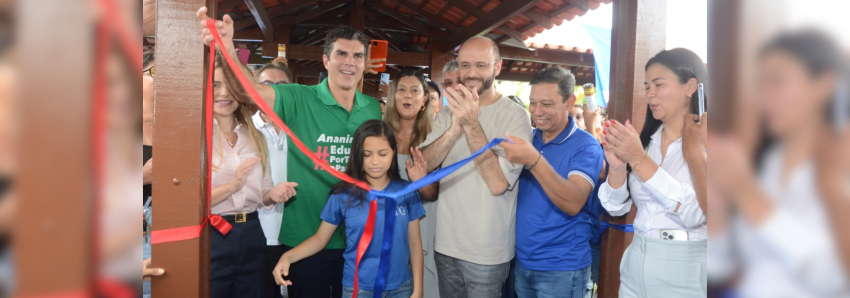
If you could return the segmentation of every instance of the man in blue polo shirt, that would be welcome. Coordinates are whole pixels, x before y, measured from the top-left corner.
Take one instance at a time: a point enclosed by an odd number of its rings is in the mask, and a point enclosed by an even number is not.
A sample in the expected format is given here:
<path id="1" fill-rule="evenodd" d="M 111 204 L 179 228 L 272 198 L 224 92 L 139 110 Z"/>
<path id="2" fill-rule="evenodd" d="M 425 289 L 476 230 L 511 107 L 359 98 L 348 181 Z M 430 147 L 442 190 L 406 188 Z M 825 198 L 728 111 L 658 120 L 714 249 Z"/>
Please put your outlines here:
<path id="1" fill-rule="evenodd" d="M 501 143 L 510 162 L 524 164 L 525 168 L 520 176 L 516 218 L 516 254 L 518 262 L 515 271 L 515 289 L 519 297 L 585 297 L 591 275 L 592 256 L 589 241 L 591 237 L 591 218 L 585 210 L 603 165 L 603 152 L 596 139 L 588 133 L 578 128 L 574 119 L 567 114 L 577 99 L 573 93 L 576 78 L 568 71 L 557 66 L 539 71 L 532 76 L 529 111 L 537 124 L 531 143 L 519 138 L 508 136 L 515 144 Z"/>

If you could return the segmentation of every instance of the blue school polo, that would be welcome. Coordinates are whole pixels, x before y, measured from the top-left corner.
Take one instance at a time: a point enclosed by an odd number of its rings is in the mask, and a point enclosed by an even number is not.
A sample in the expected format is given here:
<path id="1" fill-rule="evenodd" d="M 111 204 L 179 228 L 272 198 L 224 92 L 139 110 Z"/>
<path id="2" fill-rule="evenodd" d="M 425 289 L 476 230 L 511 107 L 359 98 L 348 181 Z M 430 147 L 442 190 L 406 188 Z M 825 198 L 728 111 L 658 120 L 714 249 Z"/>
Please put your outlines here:
<path id="1" fill-rule="evenodd" d="M 573 217 L 559 209 L 550 199 L 538 181 L 529 170 L 523 170 L 519 180 L 519 190 L 517 202 L 516 225 L 516 258 L 525 269 L 541 271 L 571 271 L 583 269 L 592 263 L 590 243 L 592 221 L 588 213 L 582 212 Z M 548 142 L 544 144 L 542 134 L 538 129 L 534 129 L 532 141 L 533 145 L 561 177 L 567 179 L 575 175 L 587 180 L 595 187 L 603 164 L 603 151 L 594 137 L 576 126 L 573 117 L 569 117 L 569 124 L 559 135 Z M 590 201 L 591 195 L 585 200 Z"/>
<path id="2" fill-rule="evenodd" d="M 369 203 L 351 202 L 351 196 L 347 194 L 332 194 L 328 200 L 321 213 L 322 220 L 335 225 L 345 222 L 346 247 L 343 255 L 345 262 L 343 273 L 343 284 L 353 288 L 354 271 L 358 244 L 368 218 L 369 208 Z M 394 290 L 399 288 L 402 283 L 412 278 L 409 266 L 410 252 L 408 242 L 408 223 L 421 217 L 426 214 L 416 191 L 397 198 L 397 204 L 388 272 L 384 290 Z M 360 262 L 358 283 L 360 289 L 371 291 L 373 290 L 379 262 L 383 237 L 385 213 L 385 198 L 380 198 L 375 218 L 375 229 L 372 240 Z M 403 189 L 410 182 L 395 180 L 390 182 L 384 191 L 393 192 Z"/>

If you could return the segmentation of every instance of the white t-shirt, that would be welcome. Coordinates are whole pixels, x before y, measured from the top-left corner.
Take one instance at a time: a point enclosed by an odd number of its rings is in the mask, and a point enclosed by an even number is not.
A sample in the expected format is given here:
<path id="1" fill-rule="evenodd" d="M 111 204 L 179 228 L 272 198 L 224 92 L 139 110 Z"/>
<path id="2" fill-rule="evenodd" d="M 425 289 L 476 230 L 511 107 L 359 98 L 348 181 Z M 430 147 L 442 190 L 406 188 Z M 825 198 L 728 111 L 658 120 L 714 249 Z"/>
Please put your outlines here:
<path id="1" fill-rule="evenodd" d="M 287 181 L 287 135 L 282 131 L 278 134 L 272 125 L 264 122 L 258 112 L 252 116 L 253 124 L 264 136 L 268 150 L 269 169 L 271 170 L 271 178 L 275 186 L 279 183 Z M 269 209 L 263 208 L 258 208 L 258 216 L 265 235 L 267 239 L 267 245 L 281 245 L 278 239 L 281 226 L 284 208 L 284 204 L 275 204 L 273 208 Z"/>
<path id="2" fill-rule="evenodd" d="M 510 261 L 515 256 L 515 224 L 517 191 L 515 187 L 523 168 L 522 164 L 512 164 L 507 160 L 501 147 L 494 147 L 501 169 L 509 184 L 508 190 L 500 196 L 493 196 L 474 163 L 470 162 L 441 180 L 437 208 L 435 244 L 435 251 L 451 257 L 482 265 L 495 265 Z M 505 132 L 530 141 L 532 137 L 532 130 L 528 113 L 505 96 L 501 96 L 495 103 L 482 107 L 478 119 L 487 139 L 504 138 Z M 420 147 L 426 147 L 441 137 L 451 125 L 451 110 L 441 109 L 433 129 Z M 472 154 L 469 147 L 466 135 L 462 135 L 451 148 L 441 165 L 446 166 L 468 157 Z"/>

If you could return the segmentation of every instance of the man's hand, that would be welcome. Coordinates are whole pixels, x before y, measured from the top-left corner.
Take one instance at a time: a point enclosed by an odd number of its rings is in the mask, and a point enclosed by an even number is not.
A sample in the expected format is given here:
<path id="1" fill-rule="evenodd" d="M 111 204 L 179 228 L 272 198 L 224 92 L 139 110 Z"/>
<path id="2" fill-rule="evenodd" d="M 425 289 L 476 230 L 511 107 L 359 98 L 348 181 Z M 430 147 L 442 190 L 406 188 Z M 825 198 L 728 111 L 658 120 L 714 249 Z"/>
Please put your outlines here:
<path id="1" fill-rule="evenodd" d="M 226 50 L 234 50 L 233 42 L 234 24 L 233 20 L 229 15 L 225 14 L 221 21 L 216 21 L 216 29 L 222 42 Z M 201 36 L 205 45 L 209 46 L 211 42 L 215 40 L 207 25 L 206 21 L 209 19 L 206 14 L 207 12 L 207 7 L 201 7 L 195 16 L 200 20 L 201 29 Z M 217 50 L 222 51 L 221 45 L 216 44 Z"/>
<path id="2" fill-rule="evenodd" d="M 477 119 L 480 112 L 479 103 L 479 97 L 477 91 L 477 87 L 472 89 L 471 92 L 464 85 L 458 85 L 453 88 L 448 88 L 446 94 L 448 102 L 448 107 L 451 111 L 454 117 L 456 117 L 460 125 L 465 128 L 472 124 L 477 124 L 478 119 Z"/>
<path id="3" fill-rule="evenodd" d="M 513 142 L 513 144 L 509 142 L 502 142 L 500 145 L 504 150 L 506 158 L 512 163 L 521 164 L 526 166 L 530 166 L 539 160 L 541 153 L 530 143 L 524 139 L 515 137 L 506 132 L 504 137 Z"/>

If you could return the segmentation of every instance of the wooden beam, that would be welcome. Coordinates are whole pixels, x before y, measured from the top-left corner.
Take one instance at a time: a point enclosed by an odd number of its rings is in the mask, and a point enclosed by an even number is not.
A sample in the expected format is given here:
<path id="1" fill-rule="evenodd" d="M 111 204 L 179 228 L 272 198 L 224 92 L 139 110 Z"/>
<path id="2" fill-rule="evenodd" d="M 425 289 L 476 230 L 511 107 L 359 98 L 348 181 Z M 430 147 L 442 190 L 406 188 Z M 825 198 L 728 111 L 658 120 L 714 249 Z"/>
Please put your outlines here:
<path id="1" fill-rule="evenodd" d="M 235 32 L 233 40 L 236 41 L 261 42 L 265 39 L 263 32 L 258 28 L 239 30 Z"/>
<path id="2" fill-rule="evenodd" d="M 275 37 L 274 30 L 266 10 L 263 5 L 262 0 L 244 0 L 244 2 L 251 12 L 255 21 L 259 26 L 264 35 L 268 41 L 273 41 Z"/>
<path id="3" fill-rule="evenodd" d="M 522 13 L 527 17 L 541 26 L 547 29 L 552 29 L 553 25 L 551 18 L 544 14 L 538 11 L 536 8 L 533 7 Z"/>
<path id="4" fill-rule="evenodd" d="M 376 36 L 384 40 L 388 41 L 388 44 L 389 48 L 397 52 L 401 52 L 401 49 L 397 46 L 395 44 L 389 36 L 379 30 L 368 30 Z"/>
<path id="5" fill-rule="evenodd" d="M 546 14 L 546 18 L 547 17 L 551 19 L 556 17 L 562 13 L 567 11 L 575 7 L 579 7 L 574 4 L 567 3 L 563 6 Z M 517 30 L 520 32 L 524 32 L 530 30 L 534 27 L 540 25 L 532 19 L 533 21 Z M 496 40 L 496 43 L 501 43 L 506 41 L 511 38 L 508 36 L 504 36 Z M 589 0 L 578 0 L 575 2 L 584 1 L 585 3 Z"/>
<path id="6" fill-rule="evenodd" d="M 436 15 L 429 13 L 423 9 L 417 6 L 413 3 L 407 0 L 400 0 L 393 2 L 396 4 L 404 8 L 409 10 L 418 15 L 426 19 L 440 27 L 450 32 L 454 33 L 459 31 L 459 28 L 449 22 L 444 20 L 440 14 Z M 429 0 L 422 0 L 424 4 Z M 455 1 L 458 2 L 465 2 L 466 0 Z"/>
<path id="7" fill-rule="evenodd" d="M 198 21 L 193 17 L 186 17 L 194 14 L 198 7 L 207 5 L 209 17 L 216 17 L 215 0 L 158 0 L 157 25 L 157 40 L 161 46 L 156 47 L 157 69 L 154 130 L 162 133 L 154 133 L 153 152 L 158 161 L 153 174 L 152 195 L 155 199 L 152 226 L 153 231 L 199 225 L 207 207 L 205 178 L 210 174 L 205 171 L 206 154 L 204 137 L 204 93 L 206 78 L 210 59 L 208 51 L 198 39 Z M 210 230 L 207 224 L 199 238 L 152 245 L 152 268 L 166 268 L 166 274 L 152 279 L 152 297 L 210 297 Z"/>
<path id="8" fill-rule="evenodd" d="M 92 197 L 96 189 L 92 189 L 93 169 L 91 131 L 93 68 L 95 61 L 107 57 L 96 57 L 93 49 L 96 42 L 95 20 L 90 11 L 92 2 L 79 0 L 17 1 L 18 14 L 16 41 L 21 50 L 16 53 L 24 61 L 43 61 L 44 57 L 51 55 L 53 45 L 62 44 L 62 55 L 76 58 L 51 65 L 52 72 L 44 72 L 29 68 L 16 69 L 14 75 L 20 85 L 7 85 L 20 93 L 21 100 L 14 99 L 19 109 L 10 110 L 11 106 L 4 106 L 3 117 L 23 112 L 16 119 L 21 136 L 13 146 L 22 148 L 14 158 L 22 165 L 14 172 L 15 194 L 3 195 L 4 207 L 16 204 L 11 230 L 13 237 L 8 252 L 14 251 L 14 266 L 3 268 L 14 274 L 14 284 L 4 283 L 15 290 L 13 297 L 95 297 L 90 291 L 100 269 L 93 251 L 102 251 L 94 239 L 107 240 L 102 236 L 96 239 L 95 232 L 107 230 L 95 225 L 95 220 L 110 209 L 102 208 L 99 214 L 94 212 Z M 46 25 L 61 20 L 61 28 Z M 44 88 L 43 82 L 53 82 L 54 88 Z M 158 2 L 159 11 L 169 3 Z M 5 151 L 4 160 L 11 152 Z M 141 46 L 141 40 L 136 39 L 137 45 Z M 13 139 L 4 136 L 4 141 Z M 58 278 L 49 278 L 45 273 Z"/>
<path id="9" fill-rule="evenodd" d="M 620 121 L 630 119 L 636 130 L 642 129 L 647 106 L 643 86 L 645 76 L 644 65 L 655 54 L 666 48 L 666 0 L 635 0 L 631 1 L 613 1 L 613 21 L 611 47 L 611 71 L 608 110 L 608 118 Z M 619 267 L 623 253 L 632 240 L 633 234 L 609 229 L 603 237 L 601 255 L 599 289 L 598 298 L 612 298 L 618 296 L 620 280 Z M 632 223 L 637 209 L 633 209 L 629 214 L 610 220 L 614 224 Z"/>
<path id="10" fill-rule="evenodd" d="M 589 0 L 566 0 L 566 2 L 567 2 L 578 8 L 584 12 L 587 12 L 589 9 Z"/>
<path id="11" fill-rule="evenodd" d="M 387 63 L 391 65 L 428 67 L 430 64 L 430 53 L 420 52 L 388 52 Z M 314 46 L 292 45 L 287 47 L 287 59 L 295 59 L 317 61 L 322 61 L 323 50 L 323 46 Z"/>
<path id="12" fill-rule="evenodd" d="M 430 30 L 426 26 L 416 22 L 412 16 L 408 17 L 399 12 L 392 9 L 392 8 L 385 5 L 378 0 L 369 0 L 369 4 L 375 7 L 379 10 L 382 11 L 391 17 L 407 25 L 412 27 L 418 31 L 424 33 L 428 32 Z"/>
<path id="13" fill-rule="evenodd" d="M 523 41 L 523 37 L 522 33 L 513 28 L 506 24 L 503 24 L 497 28 L 508 36 L 517 40 L 524 45 Z"/>
<path id="14" fill-rule="evenodd" d="M 324 4 L 316 8 L 295 16 L 284 19 L 281 23 L 291 25 L 297 24 L 331 11 L 340 8 L 345 5 L 349 3 L 349 0 L 335 0 Z"/>
<path id="15" fill-rule="evenodd" d="M 273 58 L 278 56 L 278 44 L 284 44 L 288 46 L 290 43 L 290 30 L 288 26 L 283 26 L 278 29 L 274 39 L 270 40 L 265 40 L 262 44 L 262 57 Z"/>
<path id="16" fill-rule="evenodd" d="M 365 5 L 362 0 L 358 0 L 351 5 L 351 15 L 350 22 L 352 27 L 363 32 L 365 31 Z"/>
<path id="17" fill-rule="evenodd" d="M 271 20 L 272 19 L 279 17 L 285 14 L 299 9 L 305 6 L 315 3 L 318 0 L 296 0 L 285 6 L 279 6 L 269 9 L 267 12 Z M 250 18 L 245 20 L 234 22 L 234 30 L 237 31 L 253 26 L 257 24 L 256 19 Z"/>
<path id="18" fill-rule="evenodd" d="M 326 35 L 328 31 L 332 30 L 332 27 L 325 27 L 317 29 L 316 30 L 310 33 L 302 40 L 298 40 L 297 42 L 302 45 L 307 45 L 311 42 L 316 40 L 323 39 Z"/>
<path id="19" fill-rule="evenodd" d="M 507 46 L 499 46 L 500 56 L 502 60 L 516 60 L 533 62 L 580 66 L 589 67 L 594 67 L 593 55 L 589 53 L 583 53 L 569 52 L 558 50 L 552 50 L 540 49 L 533 51 Z"/>
<path id="20" fill-rule="evenodd" d="M 431 52 L 431 63 L 429 67 L 429 71 L 430 73 L 429 78 L 436 83 L 441 86 L 443 81 L 443 77 L 442 70 L 445 64 L 454 59 L 454 55 L 449 55 L 445 46 L 445 42 L 440 40 L 432 40 L 430 48 Z"/>
<path id="21" fill-rule="evenodd" d="M 534 6 L 542 0 L 505 0 L 469 26 L 448 39 L 447 42 L 449 48 L 453 48 L 461 44 L 468 39 L 475 36 L 480 36 L 489 32 L 520 13 Z"/>
<path id="22" fill-rule="evenodd" d="M 247 4 L 242 0 L 223 0 L 217 3 L 218 9 L 220 11 L 226 11 L 237 8 L 238 7 L 244 4 Z"/>
<path id="23" fill-rule="evenodd" d="M 502 71 L 499 76 L 496 77 L 496 80 L 505 81 L 514 81 L 529 82 L 531 78 L 531 76 L 535 73 L 522 73 L 506 71 Z"/>
<path id="24" fill-rule="evenodd" d="M 452 6 L 448 1 L 446 1 L 445 0 L 444 5 L 436 14 L 433 14 L 441 19 L 442 19 L 442 17 Z M 448 24 L 451 24 L 447 22 L 445 22 Z M 444 28 L 447 29 L 448 31 L 448 28 Z M 424 1 L 426 0 L 422 0 Z"/>
<path id="25" fill-rule="evenodd" d="M 404 23 L 400 22 L 393 18 L 386 16 L 379 16 L 372 14 L 375 17 L 370 17 L 366 24 L 370 23 L 368 21 L 370 20 L 374 22 L 375 26 L 386 25 L 387 28 L 390 28 L 394 31 L 400 32 L 404 31 L 422 33 Z M 371 13 L 367 12 L 367 17 L 369 17 Z M 383 29 L 388 30 L 390 29 Z"/>

